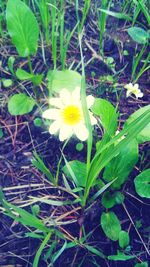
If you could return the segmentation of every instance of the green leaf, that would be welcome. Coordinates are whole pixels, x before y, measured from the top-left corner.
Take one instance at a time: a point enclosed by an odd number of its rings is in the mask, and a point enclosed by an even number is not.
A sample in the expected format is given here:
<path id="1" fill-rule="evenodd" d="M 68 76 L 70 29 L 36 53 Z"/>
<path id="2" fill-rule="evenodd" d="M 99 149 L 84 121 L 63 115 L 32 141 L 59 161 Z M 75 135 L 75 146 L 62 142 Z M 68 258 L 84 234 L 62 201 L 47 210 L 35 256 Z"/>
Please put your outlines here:
<path id="1" fill-rule="evenodd" d="M 102 9 L 97 9 L 104 13 L 108 15 L 112 16 L 118 19 L 123 19 L 127 20 L 132 21 L 132 18 L 129 16 L 125 14 L 121 13 L 108 10 Z"/>
<path id="2" fill-rule="evenodd" d="M 120 231 L 119 236 L 119 246 L 124 249 L 125 248 L 128 246 L 130 241 L 128 232 L 124 231 Z"/>
<path id="3" fill-rule="evenodd" d="M 80 152 L 81 151 L 83 150 L 84 146 L 84 144 L 82 143 L 77 143 L 76 146 L 76 150 Z"/>
<path id="4" fill-rule="evenodd" d="M 21 57 L 27 57 L 36 53 L 38 44 L 39 29 L 37 21 L 33 13 L 27 5 L 23 2 L 19 0 L 8 0 L 6 11 L 7 28 L 10 36 L 11 36 L 13 44 L 15 45 L 18 52 Z"/>
<path id="5" fill-rule="evenodd" d="M 99 250 L 92 246 L 91 246 L 84 244 L 84 247 L 88 249 L 86 250 L 88 250 L 92 253 L 104 259 L 105 257 L 105 255 Z"/>
<path id="6" fill-rule="evenodd" d="M 8 65 L 9 69 L 13 75 L 15 75 L 14 68 L 15 57 L 14 56 L 10 56 L 8 59 Z"/>
<path id="7" fill-rule="evenodd" d="M 46 166 L 43 161 L 36 152 L 33 152 L 34 158 L 33 157 L 32 162 L 33 166 L 34 166 L 44 174 L 45 174 L 48 179 L 54 184 L 55 184 L 55 180 L 54 177 L 50 171 Z"/>
<path id="8" fill-rule="evenodd" d="M 105 192 L 103 195 L 102 200 L 102 204 L 105 208 L 109 209 L 107 208 L 112 208 L 113 206 L 117 204 L 121 204 L 124 200 L 124 196 L 121 192 L 117 191 L 119 192 L 115 192 L 114 194 L 109 193 L 111 192 Z"/>
<path id="9" fill-rule="evenodd" d="M 96 115 L 100 117 L 100 119 L 101 123 L 105 130 L 109 135 L 114 135 L 117 129 L 117 122 L 118 114 L 117 114 L 115 109 L 111 103 L 104 99 L 100 99 L 96 98 L 94 103 L 92 107 L 91 108 L 92 112 Z"/>
<path id="10" fill-rule="evenodd" d="M 34 85 L 38 85 L 42 82 L 43 76 L 43 74 L 33 74 L 29 73 L 22 69 L 18 68 L 16 72 L 16 75 L 18 79 L 23 80 L 31 80 L 31 83 L 32 81 Z"/>
<path id="11" fill-rule="evenodd" d="M 148 109 L 133 122 L 132 122 L 124 129 L 117 135 L 115 136 L 109 141 L 102 146 L 96 151 L 95 155 L 92 160 L 89 172 L 88 173 L 86 186 L 84 196 L 82 202 L 83 207 L 85 204 L 91 188 L 94 185 L 97 178 L 102 170 L 116 155 L 120 153 L 120 152 L 125 146 L 129 145 L 138 134 L 139 133 L 145 128 L 148 123 L 150 123 L 150 109 Z M 118 142 L 124 135 L 128 135 L 124 139 L 119 142 Z"/>
<path id="12" fill-rule="evenodd" d="M 9 111 L 11 115 L 16 115 L 14 116 L 26 114 L 32 111 L 32 110 L 35 105 L 35 100 L 33 98 L 29 97 L 25 94 L 23 93 L 19 93 L 21 94 L 16 94 L 12 96 L 9 100 L 8 105 L 8 111 Z"/>
<path id="13" fill-rule="evenodd" d="M 85 187 L 86 181 L 86 164 L 82 162 L 77 160 L 74 160 L 69 162 L 68 163 L 69 166 L 65 165 L 62 170 L 64 170 L 62 171 L 66 174 L 67 178 L 68 176 L 71 180 L 72 178 L 70 171 L 68 167 L 70 167 L 74 174 L 76 178 L 76 182 L 77 184 L 75 185 Z"/>
<path id="14" fill-rule="evenodd" d="M 11 87 L 13 83 L 14 82 L 10 79 L 2 79 L 3 86 L 6 88 Z"/>
<path id="15" fill-rule="evenodd" d="M 40 206 L 36 204 L 32 206 L 31 209 L 34 216 L 37 216 L 40 212 Z"/>
<path id="16" fill-rule="evenodd" d="M 128 144 L 121 149 L 119 154 L 115 157 L 106 165 L 105 170 L 103 174 L 103 178 L 108 182 L 114 179 L 114 178 L 118 178 L 112 185 L 111 187 L 115 189 L 119 189 L 120 187 L 125 181 L 129 174 L 132 170 L 134 166 L 138 160 L 138 145 L 136 140 L 134 140 Z"/>
<path id="17" fill-rule="evenodd" d="M 29 80 L 35 75 L 30 73 L 29 73 L 26 71 L 20 68 L 18 68 L 16 72 L 16 75 L 19 80 Z"/>
<path id="18" fill-rule="evenodd" d="M 37 117 L 38 118 L 33 119 L 35 120 L 33 121 L 35 126 L 37 127 L 41 127 L 42 125 L 42 119 Z"/>
<path id="19" fill-rule="evenodd" d="M 76 88 L 74 87 L 81 87 L 81 76 L 78 72 L 71 70 L 67 70 L 61 71 L 55 70 L 53 71 L 49 71 L 47 76 L 48 82 L 48 87 L 50 91 L 54 91 L 58 93 L 64 88 L 70 91 L 72 91 Z"/>
<path id="20" fill-rule="evenodd" d="M 149 36 L 148 32 L 147 32 L 143 29 L 139 27 L 132 27 L 127 30 L 128 32 L 128 33 L 133 40 L 138 43 L 142 44 L 146 44 L 148 41 Z"/>
<path id="21" fill-rule="evenodd" d="M 112 255 L 108 256 L 109 261 L 110 260 L 117 261 L 124 261 L 132 259 L 136 257 L 137 256 L 129 255 L 125 255 L 124 253 L 120 252 L 119 251 L 117 255 Z"/>
<path id="22" fill-rule="evenodd" d="M 114 196 L 116 204 L 122 204 L 124 201 L 124 195 L 120 192 L 118 191 L 114 193 Z"/>
<path id="23" fill-rule="evenodd" d="M 135 187 L 137 194 L 139 194 L 141 197 L 150 198 L 150 169 L 147 169 L 145 170 L 136 177 L 134 181 Z"/>
<path id="24" fill-rule="evenodd" d="M 148 123 L 146 127 L 136 136 L 136 138 L 139 144 L 149 141 L 150 141 L 150 123 Z M 146 106 L 141 108 L 134 112 L 127 120 L 124 126 L 124 128 L 129 125 L 129 124 L 135 120 L 147 110 L 150 110 L 150 105 L 148 105 Z"/>
<path id="25" fill-rule="evenodd" d="M 147 262 L 141 262 L 143 263 L 138 263 L 133 267 L 148 267 L 148 263 Z"/>
<path id="26" fill-rule="evenodd" d="M 38 229 L 42 231 L 43 232 L 49 232 L 49 230 L 40 219 L 39 219 L 30 213 L 25 210 L 10 203 L 5 200 L 5 197 L 1 189 L 0 192 L 0 201 L 3 206 L 5 210 L 4 213 L 8 216 L 12 218 L 16 221 L 21 223 L 22 224 L 31 227 L 35 227 L 33 228 Z"/>
<path id="27" fill-rule="evenodd" d="M 116 203 L 114 197 L 111 197 L 113 196 L 109 193 L 111 192 L 106 192 L 103 194 L 102 201 L 102 205 L 106 208 L 112 208 Z"/>
<path id="28" fill-rule="evenodd" d="M 117 241 L 119 237 L 119 234 L 121 230 L 121 227 L 120 222 L 114 212 L 110 212 L 106 213 L 102 213 L 101 220 L 101 225 L 103 230 L 107 237 L 114 241 Z"/>
<path id="29" fill-rule="evenodd" d="M 44 249 L 47 243 L 48 243 L 52 233 L 52 231 L 48 233 L 43 241 L 40 246 L 36 253 L 33 263 L 33 267 L 38 267 L 39 265 L 40 255 L 41 257 L 42 252 Z"/>

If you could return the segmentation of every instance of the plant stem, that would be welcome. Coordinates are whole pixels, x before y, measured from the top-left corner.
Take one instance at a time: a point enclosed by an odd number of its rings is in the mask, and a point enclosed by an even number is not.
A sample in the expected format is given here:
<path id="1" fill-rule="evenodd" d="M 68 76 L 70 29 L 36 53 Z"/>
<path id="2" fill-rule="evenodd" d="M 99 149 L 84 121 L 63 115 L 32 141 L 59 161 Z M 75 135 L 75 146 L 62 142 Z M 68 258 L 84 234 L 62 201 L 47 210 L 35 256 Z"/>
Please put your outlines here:
<path id="1" fill-rule="evenodd" d="M 28 63 L 31 75 L 32 73 L 33 75 L 33 70 L 31 60 L 31 58 L 32 57 L 28 56 Z"/>

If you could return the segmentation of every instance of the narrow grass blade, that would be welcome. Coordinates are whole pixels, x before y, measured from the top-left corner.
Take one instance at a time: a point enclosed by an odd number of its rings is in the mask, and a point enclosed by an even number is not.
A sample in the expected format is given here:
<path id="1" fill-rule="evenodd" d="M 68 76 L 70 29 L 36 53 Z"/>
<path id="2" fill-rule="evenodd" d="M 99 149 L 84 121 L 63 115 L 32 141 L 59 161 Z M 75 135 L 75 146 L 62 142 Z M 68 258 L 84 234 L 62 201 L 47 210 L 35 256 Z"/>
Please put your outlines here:
<path id="1" fill-rule="evenodd" d="M 41 257 L 42 251 L 43 251 L 51 236 L 52 232 L 53 231 L 49 232 L 41 244 L 38 250 L 34 259 L 33 266 L 34 267 L 38 267 L 39 265 L 40 255 Z"/>

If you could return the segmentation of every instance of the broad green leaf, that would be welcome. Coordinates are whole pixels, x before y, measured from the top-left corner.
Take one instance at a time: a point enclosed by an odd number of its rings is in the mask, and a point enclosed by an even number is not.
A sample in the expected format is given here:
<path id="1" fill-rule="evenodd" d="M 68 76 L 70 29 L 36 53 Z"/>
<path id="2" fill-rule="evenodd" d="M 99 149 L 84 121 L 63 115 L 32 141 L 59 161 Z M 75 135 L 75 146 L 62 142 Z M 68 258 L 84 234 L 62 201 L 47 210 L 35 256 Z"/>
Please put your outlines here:
<path id="1" fill-rule="evenodd" d="M 10 36 L 11 36 L 13 44 L 15 45 L 18 52 L 21 57 L 27 57 L 36 53 L 38 44 L 39 29 L 37 21 L 33 13 L 29 7 L 23 2 L 19 0 L 8 0 L 6 12 L 7 28 Z"/>
<path id="2" fill-rule="evenodd" d="M 119 234 L 121 230 L 121 227 L 120 222 L 114 212 L 110 212 L 106 213 L 102 213 L 101 220 L 101 225 L 103 230 L 107 237 L 114 241 L 117 241 L 119 237 Z"/>
<path id="3" fill-rule="evenodd" d="M 114 197 L 113 198 L 110 192 L 106 192 L 103 194 L 102 201 L 102 205 L 106 208 L 112 208 L 116 203 Z"/>
<path id="4" fill-rule="evenodd" d="M 128 33 L 133 40 L 138 43 L 142 44 L 146 44 L 148 41 L 149 36 L 148 32 L 146 32 L 143 28 L 137 27 L 132 27 L 127 30 L 128 32 Z"/>
<path id="5" fill-rule="evenodd" d="M 143 263 L 138 263 L 133 267 L 148 267 L 148 263 L 147 262 L 141 262 Z"/>
<path id="6" fill-rule="evenodd" d="M 22 93 L 18 93 L 20 94 L 16 94 L 12 96 L 9 100 L 8 105 L 8 111 L 9 111 L 11 115 L 15 115 L 15 116 L 19 115 L 23 115 L 28 113 L 32 111 L 32 110 L 35 105 L 35 100 L 33 98 L 29 97 L 26 94 Z"/>
<path id="7" fill-rule="evenodd" d="M 115 157 L 106 165 L 105 170 L 103 174 L 103 178 L 108 182 L 114 179 L 115 178 L 117 178 L 117 180 L 113 183 L 111 187 L 115 189 L 119 189 L 122 184 L 123 184 L 135 165 L 138 160 L 138 145 L 136 140 L 134 140 L 127 145 L 122 148 L 119 154 Z"/>
<path id="8" fill-rule="evenodd" d="M 117 261 L 124 261 L 132 259 L 136 257 L 136 255 L 127 255 L 121 252 L 117 252 L 119 253 L 116 255 L 112 255 L 108 256 L 109 261 L 110 260 Z"/>
<path id="9" fill-rule="evenodd" d="M 85 187 L 86 181 L 86 164 L 82 162 L 77 160 L 73 160 L 73 161 L 68 162 L 69 166 L 73 172 L 76 177 L 77 184 L 75 185 Z M 71 179 L 72 179 L 70 172 L 67 165 L 66 164 L 63 168 L 63 171 L 66 175 L 68 177 Z"/>
<path id="10" fill-rule="evenodd" d="M 20 68 L 18 68 L 16 72 L 16 75 L 19 80 L 29 80 L 35 75 L 30 73 L 29 73 L 26 71 Z"/>
<path id="11" fill-rule="evenodd" d="M 146 127 L 136 136 L 136 138 L 139 144 L 149 141 L 150 141 L 150 123 L 148 123 Z M 146 106 L 141 108 L 134 112 L 127 120 L 124 126 L 124 128 L 128 125 L 135 120 L 147 110 L 150 110 L 150 105 L 148 105 Z"/>
<path id="12" fill-rule="evenodd" d="M 117 129 L 117 122 L 118 114 L 117 114 L 115 109 L 111 103 L 104 99 L 100 99 L 96 98 L 94 103 L 92 107 L 91 108 L 92 112 L 96 115 L 100 117 L 100 119 L 101 123 L 105 130 L 109 135 L 114 135 Z"/>
<path id="13" fill-rule="evenodd" d="M 86 205 L 85 204 L 91 188 L 95 183 L 96 180 L 98 176 L 102 170 L 116 155 L 120 153 L 120 152 L 125 146 L 129 145 L 140 132 L 145 128 L 148 123 L 150 123 L 150 109 L 148 109 L 141 115 L 132 122 L 124 129 L 118 134 L 115 136 L 109 141 L 99 148 L 98 149 L 95 154 L 92 160 L 90 168 L 88 173 L 86 187 L 84 191 L 84 196 L 82 200 L 82 206 Z M 128 135 L 124 139 L 119 142 L 118 142 L 124 135 Z"/>
<path id="14" fill-rule="evenodd" d="M 120 231 L 119 236 L 119 246 L 124 249 L 125 248 L 129 245 L 130 240 L 128 232 L 124 231 Z"/>
<path id="15" fill-rule="evenodd" d="M 147 169 L 145 170 L 136 177 L 134 181 L 135 187 L 137 194 L 139 194 L 141 197 L 150 198 L 150 169 Z"/>
<path id="16" fill-rule="evenodd" d="M 54 91 L 58 93 L 64 88 L 70 91 L 72 91 L 76 88 L 74 87 L 81 87 L 81 76 L 78 72 L 71 70 L 67 70 L 61 71 L 55 70 L 53 71 L 49 71 L 47 76 L 48 80 L 48 87 L 50 91 Z"/>
<path id="17" fill-rule="evenodd" d="M 121 192 L 117 191 L 119 192 L 116 192 L 112 194 L 110 192 L 106 192 L 103 194 L 102 201 L 102 205 L 106 208 L 111 208 L 115 205 L 117 204 L 121 204 L 124 200 L 124 196 Z"/>
<path id="18" fill-rule="evenodd" d="M 124 202 L 124 198 L 125 198 L 123 194 L 119 191 L 118 191 L 116 192 L 115 192 L 113 196 L 114 196 L 116 204 L 122 204 Z"/>
<path id="19" fill-rule="evenodd" d="M 18 79 L 23 80 L 32 80 L 30 81 L 34 83 L 32 84 L 38 85 L 42 82 L 43 76 L 43 74 L 33 74 L 29 73 L 26 71 L 22 69 L 18 68 L 16 72 L 16 75 Z"/>

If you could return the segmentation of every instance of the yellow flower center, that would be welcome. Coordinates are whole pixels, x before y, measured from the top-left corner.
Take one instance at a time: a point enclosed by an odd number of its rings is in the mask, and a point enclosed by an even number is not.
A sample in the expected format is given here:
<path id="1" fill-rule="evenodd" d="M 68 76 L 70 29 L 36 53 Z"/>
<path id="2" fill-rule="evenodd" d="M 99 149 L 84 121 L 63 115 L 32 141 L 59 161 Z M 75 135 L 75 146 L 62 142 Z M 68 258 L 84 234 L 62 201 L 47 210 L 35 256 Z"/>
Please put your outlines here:
<path id="1" fill-rule="evenodd" d="M 74 105 L 70 105 L 66 107 L 65 107 L 62 112 L 62 117 L 65 124 L 69 125 L 73 126 L 71 125 L 75 125 L 77 124 L 81 121 L 81 117 L 82 117 L 80 108 Z"/>

